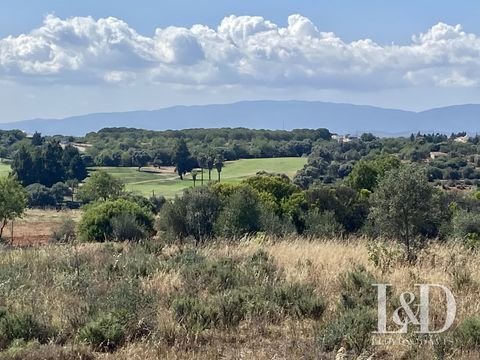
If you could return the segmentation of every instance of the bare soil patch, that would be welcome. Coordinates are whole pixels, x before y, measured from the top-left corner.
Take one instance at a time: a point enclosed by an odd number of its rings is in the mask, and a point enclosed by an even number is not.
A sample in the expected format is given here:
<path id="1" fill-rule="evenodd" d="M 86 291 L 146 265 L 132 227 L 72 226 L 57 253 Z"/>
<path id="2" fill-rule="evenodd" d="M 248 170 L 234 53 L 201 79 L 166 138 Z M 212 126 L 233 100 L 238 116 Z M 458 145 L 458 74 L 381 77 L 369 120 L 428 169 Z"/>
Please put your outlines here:
<path id="1" fill-rule="evenodd" d="M 15 246 L 32 246 L 45 244 L 49 242 L 52 237 L 52 233 L 61 225 L 65 218 L 71 218 L 75 221 L 80 220 L 81 212 L 78 210 L 64 210 L 60 211 L 52 210 L 47 210 L 29 209 L 22 219 L 18 219 L 13 222 L 13 235 L 12 232 L 12 223 L 9 223 L 4 231 L 3 238 L 11 244 Z"/>

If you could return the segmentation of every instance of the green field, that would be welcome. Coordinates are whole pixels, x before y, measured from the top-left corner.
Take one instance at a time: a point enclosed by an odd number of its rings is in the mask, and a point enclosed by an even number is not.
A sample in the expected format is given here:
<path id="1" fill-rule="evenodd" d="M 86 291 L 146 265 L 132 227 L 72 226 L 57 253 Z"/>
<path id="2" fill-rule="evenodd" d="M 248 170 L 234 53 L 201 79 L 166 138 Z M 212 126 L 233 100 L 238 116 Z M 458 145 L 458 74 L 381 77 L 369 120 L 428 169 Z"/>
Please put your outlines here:
<path id="1" fill-rule="evenodd" d="M 140 172 L 135 168 L 102 167 L 93 169 L 103 170 L 124 181 L 126 185 L 127 190 L 140 193 L 147 196 L 153 193 L 170 198 L 184 189 L 193 186 L 193 181 L 189 175 L 182 181 L 174 173 L 166 173 L 158 174 L 154 173 Z M 235 183 L 254 175 L 259 171 L 263 171 L 286 174 L 292 178 L 297 171 L 303 167 L 307 160 L 306 158 L 275 158 L 273 159 L 255 159 L 241 160 L 230 162 L 226 162 L 222 174 L 222 182 Z M 217 180 L 217 173 L 215 169 L 212 173 L 212 180 Z M 208 172 L 205 172 L 205 179 L 208 179 Z M 197 183 L 199 183 L 200 176 L 198 176 Z"/>
<path id="2" fill-rule="evenodd" d="M 7 176 L 11 169 L 9 164 L 1 163 L 0 164 L 0 177 Z"/>

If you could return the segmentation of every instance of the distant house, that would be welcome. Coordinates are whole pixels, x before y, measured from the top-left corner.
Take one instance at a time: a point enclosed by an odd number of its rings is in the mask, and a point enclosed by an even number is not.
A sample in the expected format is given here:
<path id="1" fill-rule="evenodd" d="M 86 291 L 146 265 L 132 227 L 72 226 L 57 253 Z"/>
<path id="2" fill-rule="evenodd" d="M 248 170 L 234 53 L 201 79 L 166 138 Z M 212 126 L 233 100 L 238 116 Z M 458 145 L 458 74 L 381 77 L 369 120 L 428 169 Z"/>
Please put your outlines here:
<path id="1" fill-rule="evenodd" d="M 430 158 L 431 160 L 435 160 L 440 158 L 444 158 L 448 157 L 448 154 L 444 152 L 431 152 L 430 154 Z"/>
<path id="2" fill-rule="evenodd" d="M 336 141 L 340 143 L 347 143 L 352 141 L 353 140 L 358 139 L 358 137 L 354 136 L 346 135 L 332 134 L 331 138 Z"/>
<path id="3" fill-rule="evenodd" d="M 464 143 L 468 143 L 468 142 L 470 138 L 468 135 L 466 135 L 464 136 L 455 138 L 454 140 L 455 142 Z"/>

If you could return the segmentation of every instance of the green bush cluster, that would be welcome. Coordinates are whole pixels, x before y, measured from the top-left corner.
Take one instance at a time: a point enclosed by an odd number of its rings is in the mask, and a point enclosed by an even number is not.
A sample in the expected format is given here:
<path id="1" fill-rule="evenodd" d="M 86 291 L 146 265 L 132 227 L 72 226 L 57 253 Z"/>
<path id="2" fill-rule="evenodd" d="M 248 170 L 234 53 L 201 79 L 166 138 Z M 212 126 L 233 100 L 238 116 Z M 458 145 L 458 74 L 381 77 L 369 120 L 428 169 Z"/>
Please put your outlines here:
<path id="1" fill-rule="evenodd" d="M 48 342 L 50 336 L 53 335 L 53 330 L 39 322 L 32 314 L 26 313 L 12 313 L 2 309 L 0 312 L 0 348 L 3 349 L 7 348 L 16 340 L 20 340 L 27 341 L 36 340 L 39 342 L 44 344 Z"/>
<path id="2" fill-rule="evenodd" d="M 82 240 L 86 241 L 137 240 L 147 237 L 153 230 L 153 216 L 148 210 L 133 202 L 123 199 L 117 199 L 94 203 L 86 207 L 83 215 L 78 227 L 79 234 Z"/>
<path id="3" fill-rule="evenodd" d="M 376 291 L 372 284 L 378 283 L 374 277 L 362 266 L 357 269 L 346 273 L 341 277 L 341 286 L 342 290 L 340 302 L 336 311 L 336 317 L 333 321 L 318 329 L 316 335 L 320 348 L 326 351 L 332 351 L 337 350 L 343 345 L 358 354 L 371 347 L 371 339 L 372 329 L 375 329 L 377 318 L 377 314 L 376 310 L 377 302 Z"/>
<path id="4" fill-rule="evenodd" d="M 312 286 L 294 283 L 288 283 L 266 253 L 259 252 L 242 261 L 237 261 L 227 258 L 215 260 L 207 259 L 193 252 L 187 252 L 170 260 L 170 266 L 180 266 L 185 285 L 185 292 L 174 297 L 171 304 L 176 320 L 190 332 L 198 332 L 214 327 L 232 328 L 238 325 L 241 321 L 248 319 L 258 319 L 269 322 L 275 322 L 284 317 L 320 319 L 325 309 L 325 303 L 315 294 Z M 210 295 L 205 297 L 205 291 Z"/>

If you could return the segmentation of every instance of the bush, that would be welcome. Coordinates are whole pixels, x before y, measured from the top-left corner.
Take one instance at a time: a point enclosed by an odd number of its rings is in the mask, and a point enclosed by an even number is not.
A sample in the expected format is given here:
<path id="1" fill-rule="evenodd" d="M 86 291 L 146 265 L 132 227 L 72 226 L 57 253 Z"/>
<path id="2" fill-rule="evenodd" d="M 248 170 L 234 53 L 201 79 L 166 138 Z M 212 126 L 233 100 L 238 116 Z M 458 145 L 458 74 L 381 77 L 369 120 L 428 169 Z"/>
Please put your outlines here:
<path id="1" fill-rule="evenodd" d="M 305 219 L 305 228 L 306 226 L 305 234 L 309 236 L 322 237 L 329 237 L 342 236 L 344 229 L 342 225 L 338 223 L 335 217 L 335 213 L 332 211 L 328 211 L 322 212 L 318 209 L 312 209 L 307 212 Z"/>
<path id="2" fill-rule="evenodd" d="M 158 214 L 161 210 L 164 205 L 165 205 L 166 201 L 165 197 L 153 195 L 149 199 L 149 201 L 152 207 L 152 210 L 154 214 Z"/>
<path id="3" fill-rule="evenodd" d="M 88 344 L 93 347 L 97 351 L 111 352 L 118 348 L 123 342 L 125 338 L 125 319 L 123 315 L 116 313 L 109 313 L 98 318 L 90 322 L 81 329 L 78 334 L 79 340 Z"/>
<path id="4" fill-rule="evenodd" d="M 176 319 L 180 325 L 184 326 L 188 331 L 195 332 L 199 332 L 208 329 L 216 323 L 218 316 L 215 309 L 210 305 L 202 301 L 195 297 L 187 296 L 185 297 L 178 297 L 172 302 L 172 306 Z"/>
<path id="5" fill-rule="evenodd" d="M 76 235 L 76 224 L 73 219 L 69 217 L 65 217 L 62 222 L 53 232 L 52 236 L 52 240 L 56 242 L 67 243 L 75 239 Z"/>
<path id="6" fill-rule="evenodd" d="M 130 214 L 122 213 L 112 218 L 110 221 L 113 237 L 117 241 L 137 241 L 146 238 L 146 232 L 141 224 L 134 218 Z"/>
<path id="7" fill-rule="evenodd" d="M 456 330 L 454 334 L 454 338 L 456 342 L 457 347 L 464 349 L 477 349 L 480 345 L 480 317 L 475 317 L 471 318 L 468 318 L 462 322 Z"/>
<path id="8" fill-rule="evenodd" d="M 320 347 L 324 351 L 333 351 L 337 349 L 342 345 L 346 345 L 350 349 L 359 354 L 371 346 L 371 339 L 372 329 L 375 329 L 376 321 L 376 315 L 375 311 L 369 308 L 361 307 L 349 310 L 345 312 L 323 328 L 318 331 L 316 337 Z"/>
<path id="9" fill-rule="evenodd" d="M 85 241 L 103 241 L 116 240 L 112 222 L 120 222 L 120 220 L 113 220 L 119 217 L 129 217 L 148 234 L 152 232 L 153 224 L 153 219 L 152 214 L 137 204 L 124 199 L 108 200 L 103 202 L 95 203 L 87 206 L 78 227 L 80 238 Z M 116 230 L 120 231 L 122 226 L 127 224 L 121 225 L 117 223 L 118 226 Z"/>
<path id="10" fill-rule="evenodd" d="M 295 233 L 296 230 L 289 218 L 283 217 L 278 216 L 274 211 L 263 206 L 261 212 L 261 224 L 262 230 L 266 233 L 270 235 L 279 236 L 286 236 L 284 235 Z"/>
<path id="11" fill-rule="evenodd" d="M 39 207 L 43 208 L 56 205 L 57 201 L 54 195 L 50 189 L 43 185 L 36 183 L 26 187 L 27 197 L 27 202 L 29 207 Z"/>
<path id="12" fill-rule="evenodd" d="M 38 322 L 32 315 L 27 313 L 15 314 L 11 314 L 3 310 L 0 314 L 0 348 L 6 348 L 13 341 L 17 339 L 21 339 L 25 341 L 37 340 L 41 343 L 46 343 L 51 333 L 49 329 Z"/>
<path id="13" fill-rule="evenodd" d="M 168 260 L 168 268 L 179 269 L 184 280 L 185 294 L 175 296 L 171 306 L 177 320 L 188 332 L 196 333 L 217 326 L 221 326 L 225 328 L 231 328 L 236 326 L 243 320 L 255 318 L 260 321 L 275 322 L 285 317 L 319 319 L 325 310 L 325 303 L 315 295 L 312 286 L 294 283 L 288 283 L 279 273 L 277 268 L 270 258 L 265 252 L 261 251 L 242 261 L 235 261 L 229 258 L 223 258 L 216 260 L 210 260 L 191 251 L 190 250 Z"/>
<path id="14" fill-rule="evenodd" d="M 453 231 L 454 235 L 457 239 L 468 240 L 480 240 L 480 215 L 479 213 L 463 211 L 458 211 L 455 215 L 453 219 Z"/>
<path id="15" fill-rule="evenodd" d="M 254 233 L 261 230 L 261 210 L 260 199 L 255 191 L 248 187 L 243 186 L 233 191 L 235 192 L 227 199 L 224 207 L 219 216 L 216 226 L 216 230 L 218 234 L 228 237 L 239 237 L 248 234 Z"/>
<path id="16" fill-rule="evenodd" d="M 286 283 L 281 286 L 275 286 L 273 289 L 273 293 L 272 300 L 289 315 L 300 319 L 305 318 L 320 319 L 326 307 L 324 302 L 314 294 L 313 287 L 307 285 L 295 284 L 290 284 Z"/>
<path id="17" fill-rule="evenodd" d="M 376 288 L 371 285 L 379 282 L 363 267 L 361 266 L 353 270 L 343 274 L 340 280 L 342 291 L 341 295 L 342 305 L 344 309 L 353 309 L 359 307 L 375 307 L 377 304 L 377 295 L 375 289 Z"/>
<path id="18" fill-rule="evenodd" d="M 172 202 L 165 204 L 162 209 L 157 224 L 157 229 L 165 232 L 172 237 L 176 239 L 182 239 L 191 235 L 195 239 L 197 243 L 202 241 L 206 238 L 213 236 L 213 232 L 214 224 L 217 218 L 220 204 L 217 194 L 209 188 L 203 187 L 189 189 L 185 191 L 182 197 L 178 197 Z"/>

